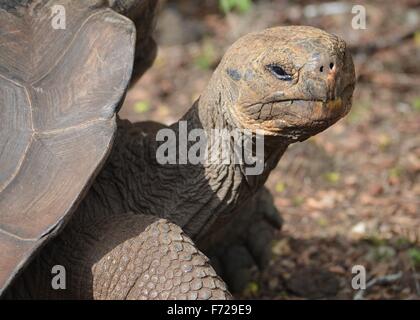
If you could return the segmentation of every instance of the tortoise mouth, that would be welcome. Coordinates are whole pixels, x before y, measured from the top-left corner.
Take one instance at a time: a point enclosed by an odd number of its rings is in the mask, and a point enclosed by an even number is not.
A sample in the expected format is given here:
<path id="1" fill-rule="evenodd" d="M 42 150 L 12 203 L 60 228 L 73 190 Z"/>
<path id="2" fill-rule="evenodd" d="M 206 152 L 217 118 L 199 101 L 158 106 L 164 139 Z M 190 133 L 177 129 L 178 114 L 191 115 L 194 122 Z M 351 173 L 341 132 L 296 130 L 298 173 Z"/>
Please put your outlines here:
<path id="1" fill-rule="evenodd" d="M 344 86 L 333 98 L 317 99 L 301 97 L 294 99 L 279 97 L 251 104 L 244 107 L 240 108 L 239 118 L 246 127 L 263 130 L 265 135 L 274 136 L 293 136 L 294 141 L 299 140 L 303 137 L 311 136 L 324 130 L 343 118 L 351 109 L 352 96 L 355 84 L 351 82 Z"/>
<path id="2" fill-rule="evenodd" d="M 284 126 L 284 122 L 293 124 L 310 125 L 323 122 L 334 122 L 346 115 L 350 109 L 351 105 L 351 99 L 354 88 L 354 84 L 349 84 L 342 89 L 340 93 L 333 98 L 321 99 L 299 99 L 277 100 L 272 102 L 272 110 L 273 120 L 281 121 Z"/>
<path id="3" fill-rule="evenodd" d="M 272 114 L 272 120 L 281 122 L 281 124 L 287 123 L 293 125 L 301 124 L 303 126 L 312 124 L 313 122 L 326 121 L 330 121 L 341 118 L 346 113 L 346 101 L 343 102 L 342 98 L 336 98 L 336 99 L 324 101 L 320 100 L 305 100 L 299 99 L 286 101 L 276 102 L 273 103 Z"/>
<path id="4" fill-rule="evenodd" d="M 345 96 L 349 93 L 351 94 L 355 87 L 355 83 L 349 83 L 334 91 L 334 93 L 326 93 L 324 97 L 307 97 L 292 98 L 284 97 L 281 91 L 280 96 L 277 92 L 270 96 L 266 98 L 262 101 L 246 105 L 246 107 L 251 107 L 255 105 L 263 103 L 264 104 L 283 102 L 296 101 L 309 101 L 322 102 L 326 102 L 337 99 L 339 97 Z"/>
<path id="5" fill-rule="evenodd" d="M 335 95 L 332 97 L 326 97 L 322 99 L 320 98 L 301 98 L 293 99 L 295 98 L 287 99 L 289 98 L 281 99 L 273 99 L 266 102 L 267 103 L 279 103 L 288 102 L 292 103 L 297 102 L 313 102 L 330 103 L 339 100 L 339 99 L 346 100 L 346 98 L 351 97 L 353 91 L 355 86 L 354 84 L 348 84 L 341 90 Z"/>

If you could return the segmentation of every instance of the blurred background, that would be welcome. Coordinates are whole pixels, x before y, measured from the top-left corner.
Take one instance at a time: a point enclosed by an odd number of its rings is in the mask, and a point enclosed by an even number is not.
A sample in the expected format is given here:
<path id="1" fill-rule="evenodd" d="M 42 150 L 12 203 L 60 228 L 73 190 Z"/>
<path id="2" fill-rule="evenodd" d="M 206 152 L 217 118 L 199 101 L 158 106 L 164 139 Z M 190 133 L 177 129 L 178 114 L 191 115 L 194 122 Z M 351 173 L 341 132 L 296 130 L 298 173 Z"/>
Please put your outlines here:
<path id="1" fill-rule="evenodd" d="M 170 124 L 182 116 L 199 96 L 226 49 L 241 35 L 273 26 L 286 25 L 310 25 L 322 28 L 343 38 L 352 49 L 358 80 L 350 114 L 330 129 L 305 142 L 292 145 L 266 183 L 285 222 L 272 245 L 272 261 L 264 272 L 255 271 L 253 279 L 239 298 L 287 299 L 314 298 L 420 299 L 420 45 L 420 0 L 384 1 L 353 1 L 213 0 L 163 0 L 157 22 L 156 37 L 159 47 L 158 56 L 152 68 L 129 91 L 120 115 L 133 121 L 153 120 Z M 351 286 L 353 265 L 363 265 L 367 271 L 368 289 L 362 297 Z M 366 13 L 366 29 L 354 29 L 351 22 L 358 13 L 352 13 L 353 5 L 363 5 Z"/>

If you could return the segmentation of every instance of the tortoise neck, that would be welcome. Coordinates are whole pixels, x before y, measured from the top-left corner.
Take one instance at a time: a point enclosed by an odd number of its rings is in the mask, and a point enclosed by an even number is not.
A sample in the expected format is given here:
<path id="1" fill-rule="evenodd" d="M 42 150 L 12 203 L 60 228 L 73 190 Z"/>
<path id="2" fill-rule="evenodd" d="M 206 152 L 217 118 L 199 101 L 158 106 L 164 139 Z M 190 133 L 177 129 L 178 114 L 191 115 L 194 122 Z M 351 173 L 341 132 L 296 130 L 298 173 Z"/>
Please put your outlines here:
<path id="1" fill-rule="evenodd" d="M 155 140 L 151 141 L 153 153 L 157 154 L 155 159 L 151 161 L 156 167 L 150 171 L 153 176 L 149 179 L 155 182 L 153 186 L 156 199 L 148 198 L 148 203 L 152 202 L 158 207 L 154 213 L 176 222 L 191 238 L 199 238 L 205 234 L 213 223 L 220 218 L 228 219 L 236 208 L 257 192 L 259 188 L 263 186 L 270 172 L 275 167 L 288 145 L 278 145 L 274 148 L 268 143 L 261 141 L 263 154 L 259 169 L 255 163 L 238 160 L 236 146 L 232 141 L 232 137 L 238 133 L 229 116 L 221 98 L 214 100 L 212 105 L 207 99 L 199 99 L 180 120 L 169 127 L 168 136 L 176 137 L 175 148 L 171 149 L 161 148 L 169 141 L 157 135 Z M 173 163 L 159 163 L 159 153 L 169 155 L 172 150 L 177 156 L 166 160 L 172 160 Z M 196 157 L 199 153 L 203 157 Z"/>
<path id="2" fill-rule="evenodd" d="M 81 207 L 86 207 L 86 211 L 97 212 L 103 215 L 104 210 L 114 215 L 129 211 L 159 216 L 175 222 L 191 237 L 196 239 L 204 236 L 213 223 L 229 219 L 238 207 L 257 192 L 264 184 L 270 172 L 275 167 L 288 145 L 277 145 L 273 147 L 268 141 L 264 141 L 263 165 L 261 172 L 252 172 L 248 163 L 238 163 L 235 158 L 235 151 L 229 135 L 234 128 L 226 113 L 226 105 L 222 105 L 219 99 L 211 106 L 208 100 L 201 99 L 195 103 L 181 120 L 169 127 L 161 127 L 152 130 L 147 124 L 137 124 L 120 127 L 114 149 L 105 168 L 98 177 Z M 204 144 L 204 149 L 211 158 L 200 161 L 191 156 L 198 150 L 195 135 L 203 131 L 210 136 L 215 129 L 225 131 L 215 131 L 220 138 L 227 134 L 228 139 L 221 139 L 227 143 L 223 146 L 213 140 Z M 251 163 L 251 169 L 256 166 Z"/>

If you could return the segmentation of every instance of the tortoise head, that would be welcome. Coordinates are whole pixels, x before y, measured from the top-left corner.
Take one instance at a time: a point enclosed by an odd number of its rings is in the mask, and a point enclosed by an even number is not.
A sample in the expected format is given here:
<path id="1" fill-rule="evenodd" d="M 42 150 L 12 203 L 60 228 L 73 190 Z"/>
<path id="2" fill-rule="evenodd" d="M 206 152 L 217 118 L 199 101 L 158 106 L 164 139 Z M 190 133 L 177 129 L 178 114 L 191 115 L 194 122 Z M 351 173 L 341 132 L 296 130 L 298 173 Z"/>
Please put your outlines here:
<path id="1" fill-rule="evenodd" d="M 247 35 L 237 41 L 228 51 L 218 67 L 210 84 L 211 92 L 217 89 L 224 104 L 228 109 L 228 114 L 238 127 L 254 130 L 258 129 L 263 130 L 264 135 L 285 137 L 290 142 L 301 141 L 327 128 L 349 112 L 355 83 L 355 74 L 352 59 L 344 41 L 333 35 L 312 27 L 292 26 L 274 28 Z"/>

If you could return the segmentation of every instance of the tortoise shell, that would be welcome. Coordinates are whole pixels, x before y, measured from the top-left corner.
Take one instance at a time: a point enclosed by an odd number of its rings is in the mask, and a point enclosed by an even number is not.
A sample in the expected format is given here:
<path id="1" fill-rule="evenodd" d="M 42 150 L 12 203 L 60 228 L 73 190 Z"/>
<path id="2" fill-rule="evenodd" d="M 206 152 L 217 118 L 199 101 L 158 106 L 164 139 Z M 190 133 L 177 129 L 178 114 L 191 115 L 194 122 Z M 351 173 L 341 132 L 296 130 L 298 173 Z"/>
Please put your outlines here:
<path id="1" fill-rule="evenodd" d="M 40 246 L 57 233 L 69 218 L 106 158 L 111 147 L 116 128 L 116 114 L 126 91 L 131 75 L 134 56 L 135 28 L 130 20 L 107 8 L 86 5 L 87 1 L 62 1 L 65 14 L 65 29 L 54 28 L 51 7 L 36 5 L 12 5 L 20 1 L 12 1 L 7 4 L 0 3 L 0 295 Z"/>

